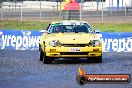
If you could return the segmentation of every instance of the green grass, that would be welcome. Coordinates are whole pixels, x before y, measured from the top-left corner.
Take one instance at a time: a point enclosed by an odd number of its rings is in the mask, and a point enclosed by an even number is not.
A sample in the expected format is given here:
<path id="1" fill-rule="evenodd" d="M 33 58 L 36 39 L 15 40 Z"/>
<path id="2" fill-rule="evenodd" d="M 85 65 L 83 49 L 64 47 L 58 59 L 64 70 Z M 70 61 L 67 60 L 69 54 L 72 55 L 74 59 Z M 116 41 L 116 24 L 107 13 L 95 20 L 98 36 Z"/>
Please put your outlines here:
<path id="1" fill-rule="evenodd" d="M 50 22 L 46 22 L 34 21 L 23 21 L 25 22 L 17 21 L 6 21 L 4 22 L 0 22 L 0 29 L 12 29 L 21 30 L 19 29 L 26 30 L 40 30 L 47 27 Z"/>
<path id="2" fill-rule="evenodd" d="M 127 24 L 123 23 L 106 23 L 102 24 L 104 23 L 100 24 L 94 23 L 96 24 L 92 24 L 93 29 L 99 29 L 100 31 L 111 32 L 132 32 L 132 23 L 125 23 Z"/>
<path id="3" fill-rule="evenodd" d="M 17 21 L 7 21 L 3 22 L 5 21 L 0 21 L 0 29 L 11 29 L 22 30 L 20 29 L 25 30 L 38 30 L 45 29 L 48 25 L 50 22 L 46 22 L 34 21 L 23 21 L 25 22 Z M 99 29 L 100 31 L 107 32 L 132 32 L 132 23 L 125 23 L 127 24 L 123 23 L 92 23 L 91 25 L 93 29 Z"/>

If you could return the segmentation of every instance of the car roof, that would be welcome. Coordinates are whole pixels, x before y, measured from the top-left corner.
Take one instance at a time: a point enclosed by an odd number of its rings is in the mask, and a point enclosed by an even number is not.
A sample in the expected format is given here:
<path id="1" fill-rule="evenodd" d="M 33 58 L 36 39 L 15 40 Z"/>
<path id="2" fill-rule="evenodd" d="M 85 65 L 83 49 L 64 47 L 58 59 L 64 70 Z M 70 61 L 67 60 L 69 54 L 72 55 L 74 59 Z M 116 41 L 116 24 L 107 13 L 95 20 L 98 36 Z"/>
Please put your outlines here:
<path id="1" fill-rule="evenodd" d="M 88 22 L 75 20 L 62 20 L 64 21 L 59 21 L 53 22 L 50 24 L 62 23 L 87 23 L 88 25 Z"/>

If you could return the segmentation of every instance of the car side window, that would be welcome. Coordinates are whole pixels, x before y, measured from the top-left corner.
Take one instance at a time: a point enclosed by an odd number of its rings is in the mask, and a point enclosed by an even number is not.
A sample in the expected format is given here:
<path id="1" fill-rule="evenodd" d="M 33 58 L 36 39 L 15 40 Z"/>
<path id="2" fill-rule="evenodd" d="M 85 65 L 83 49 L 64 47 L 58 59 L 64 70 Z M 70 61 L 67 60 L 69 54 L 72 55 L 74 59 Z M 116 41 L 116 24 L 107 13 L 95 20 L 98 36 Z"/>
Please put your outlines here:
<path id="1" fill-rule="evenodd" d="M 86 23 L 83 24 L 87 27 L 87 28 L 89 32 L 89 33 L 93 33 L 93 31 L 90 26 L 91 25 L 89 25 Z"/>

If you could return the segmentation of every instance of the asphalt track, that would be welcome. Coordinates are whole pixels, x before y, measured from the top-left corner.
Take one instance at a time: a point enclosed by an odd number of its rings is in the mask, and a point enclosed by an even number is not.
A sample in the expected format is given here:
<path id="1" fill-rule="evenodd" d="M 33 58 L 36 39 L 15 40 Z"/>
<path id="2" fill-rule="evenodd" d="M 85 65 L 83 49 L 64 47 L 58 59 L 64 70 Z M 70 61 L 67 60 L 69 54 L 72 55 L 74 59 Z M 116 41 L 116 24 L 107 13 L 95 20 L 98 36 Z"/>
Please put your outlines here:
<path id="1" fill-rule="evenodd" d="M 82 86 L 78 85 L 76 82 L 76 78 L 75 78 L 78 66 L 82 65 L 88 74 L 128 74 L 132 75 L 132 53 L 126 53 L 128 52 L 122 53 L 118 53 L 114 52 L 110 53 L 103 53 L 103 62 L 101 63 L 91 63 L 86 61 L 85 59 L 81 60 L 64 60 L 54 61 L 53 64 L 46 65 L 41 62 L 38 61 L 39 56 L 39 52 L 37 51 L 25 51 L 5 50 L 0 50 L 0 88 L 132 88 L 132 82 L 131 82 L 128 84 L 86 84 Z"/>

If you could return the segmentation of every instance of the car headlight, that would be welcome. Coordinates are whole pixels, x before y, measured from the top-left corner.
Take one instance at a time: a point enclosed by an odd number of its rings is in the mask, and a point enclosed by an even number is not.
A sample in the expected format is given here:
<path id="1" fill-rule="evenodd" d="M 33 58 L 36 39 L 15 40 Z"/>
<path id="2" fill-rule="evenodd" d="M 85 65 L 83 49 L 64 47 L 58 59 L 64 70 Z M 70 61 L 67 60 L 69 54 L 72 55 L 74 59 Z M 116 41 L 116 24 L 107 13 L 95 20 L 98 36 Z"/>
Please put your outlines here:
<path id="1" fill-rule="evenodd" d="M 98 40 L 91 40 L 90 43 L 90 45 L 95 46 L 93 47 L 100 45 L 100 41 Z"/>
<path id="2" fill-rule="evenodd" d="M 48 44 L 51 46 L 59 46 L 60 45 L 59 40 L 53 40 Z"/>

